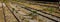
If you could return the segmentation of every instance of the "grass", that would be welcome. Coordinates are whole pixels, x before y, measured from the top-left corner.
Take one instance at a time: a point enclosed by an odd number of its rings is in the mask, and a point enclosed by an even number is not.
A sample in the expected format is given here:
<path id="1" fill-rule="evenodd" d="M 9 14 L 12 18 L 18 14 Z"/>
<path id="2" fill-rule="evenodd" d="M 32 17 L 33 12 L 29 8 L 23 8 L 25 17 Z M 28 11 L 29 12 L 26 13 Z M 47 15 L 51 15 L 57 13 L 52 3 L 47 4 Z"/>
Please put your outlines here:
<path id="1" fill-rule="evenodd" d="M 47 11 L 51 13 L 53 12 L 57 12 L 55 10 L 55 8 L 49 7 L 51 8 L 46 8 L 42 10 Z"/>
<path id="2" fill-rule="evenodd" d="M 35 16 L 33 15 L 38 12 L 34 11 L 31 11 L 34 13 L 30 13 L 29 16 Z"/>
<path id="3" fill-rule="evenodd" d="M 16 8 L 12 8 L 13 12 L 15 9 Z"/>
<path id="4" fill-rule="evenodd" d="M 35 13 L 38 13 L 36 11 L 32 11 L 33 13 L 30 13 L 29 16 L 33 17 L 30 19 L 34 20 L 32 19 L 37 19 L 37 15 Z"/>
<path id="5" fill-rule="evenodd" d="M 47 8 L 48 11 L 50 11 L 50 13 L 54 12 L 54 9 L 52 8 Z"/>
<path id="6" fill-rule="evenodd" d="M 12 9 L 14 12 L 15 10 L 17 14 L 19 12 L 17 11 L 13 8 Z"/>

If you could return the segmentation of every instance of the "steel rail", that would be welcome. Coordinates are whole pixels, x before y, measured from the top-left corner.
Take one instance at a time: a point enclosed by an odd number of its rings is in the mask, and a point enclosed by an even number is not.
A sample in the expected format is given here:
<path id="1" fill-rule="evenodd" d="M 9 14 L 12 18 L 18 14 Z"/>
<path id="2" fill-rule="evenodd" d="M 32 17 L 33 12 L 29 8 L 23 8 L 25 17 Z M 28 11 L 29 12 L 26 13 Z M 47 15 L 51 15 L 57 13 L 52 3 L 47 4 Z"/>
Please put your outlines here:
<path id="1" fill-rule="evenodd" d="M 2 8 L 4 17 L 4 22 L 6 22 L 5 10 L 3 6 L 3 2 L 2 4 Z"/>

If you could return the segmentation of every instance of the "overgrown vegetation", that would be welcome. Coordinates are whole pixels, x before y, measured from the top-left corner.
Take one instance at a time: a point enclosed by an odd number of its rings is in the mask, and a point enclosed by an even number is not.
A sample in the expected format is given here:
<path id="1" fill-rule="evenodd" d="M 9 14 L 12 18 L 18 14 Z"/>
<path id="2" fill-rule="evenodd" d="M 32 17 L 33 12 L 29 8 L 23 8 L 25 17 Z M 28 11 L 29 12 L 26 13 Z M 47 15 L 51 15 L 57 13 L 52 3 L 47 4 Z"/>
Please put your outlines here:
<path id="1" fill-rule="evenodd" d="M 34 14 L 38 12 L 34 11 L 31 11 L 34 13 L 29 13 L 31 14 L 27 15 L 33 17 L 30 19 L 33 19 L 31 20 L 36 19 L 37 15 L 38 14 Z"/>
<path id="2" fill-rule="evenodd" d="M 49 11 L 50 13 L 55 12 L 55 8 L 49 7 L 51 8 L 46 8 L 42 10 Z"/>
<path id="3" fill-rule="evenodd" d="M 12 8 L 13 11 L 16 9 Z"/>
<path id="4" fill-rule="evenodd" d="M 16 11 L 13 7 L 12 10 L 16 12 L 17 13 L 19 12 L 17 11 Z"/>

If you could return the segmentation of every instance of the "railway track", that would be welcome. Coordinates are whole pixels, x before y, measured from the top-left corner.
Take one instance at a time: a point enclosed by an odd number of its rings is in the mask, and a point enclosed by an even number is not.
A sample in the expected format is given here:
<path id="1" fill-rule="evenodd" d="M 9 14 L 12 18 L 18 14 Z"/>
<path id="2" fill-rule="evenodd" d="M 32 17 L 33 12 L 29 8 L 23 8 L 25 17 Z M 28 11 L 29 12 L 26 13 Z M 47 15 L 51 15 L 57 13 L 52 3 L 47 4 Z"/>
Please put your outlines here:
<path id="1" fill-rule="evenodd" d="M 44 7 L 49 8 L 54 8 L 59 11 L 60 11 L 59 7 L 60 6 L 56 5 L 58 7 L 53 6 L 49 6 L 41 5 L 41 7 L 46 8 Z M 16 2 L 10 2 L 12 3 L 16 3 Z M 54 13 L 58 13 L 60 12 L 56 12 Z M 17 3 L 17 4 L 21 4 L 19 3 Z M 28 2 L 27 4 L 29 4 Z M 28 7 L 30 7 L 29 5 Z M 38 3 L 38 5 L 39 5 L 39 4 Z"/>
<path id="2" fill-rule="evenodd" d="M 43 13 L 51 15 L 50 14 L 43 11 L 41 9 L 40 11 L 42 11 Z M 57 7 L 58 10 L 60 10 L 60 9 L 58 9 L 59 7 Z M 36 9 L 33 9 L 39 11 L 39 10 Z M 51 8 L 54 8 L 54 7 L 51 7 Z M 32 10 L 33 8 L 31 8 Z M 29 7 L 30 8 L 30 7 Z M 52 15 L 52 14 L 51 14 Z"/>
<path id="3" fill-rule="evenodd" d="M 29 7 L 27 7 L 27 8 L 35 10 L 43 13 L 46 14 L 59 18 L 60 18 L 60 17 L 47 13 L 41 10 L 34 9 Z"/>
<path id="4" fill-rule="evenodd" d="M 36 14 L 38 14 L 49 19 L 54 21 L 57 22 L 56 20 L 50 18 L 45 16 L 38 13 Z M 30 9 L 23 7 L 24 8 L 32 12 Z"/>
<path id="5" fill-rule="evenodd" d="M 37 14 L 49 19 L 54 21 L 57 22 L 58 22 L 58 21 L 50 18 L 41 14 L 37 13 L 35 14 Z M 30 9 L 24 8 L 24 9 L 28 10 L 32 12 Z M 33 13 L 34 13 L 34 12 L 33 11 Z"/>
<path id="6" fill-rule="evenodd" d="M 50 15 L 55 17 L 60 18 L 60 17 L 47 13 L 41 10 L 36 9 L 28 7 L 25 8 L 29 8 L 40 12 Z M 20 4 L 19 3 L 19 5 L 20 5 Z"/>
<path id="7" fill-rule="evenodd" d="M 33 9 L 34 8 L 27 7 L 19 6 L 22 8 L 27 10 L 31 12 L 39 15 L 46 18 L 55 22 L 60 22 L 60 19 L 59 21 L 60 17 L 47 13 L 41 10 Z M 8 9 L 16 19 L 18 22 L 21 22 L 16 15 L 16 14 L 13 13 L 15 12 L 11 10 L 8 5 L 7 6 L 5 2 L 6 7 L 8 8 Z M 5 12 L 3 7 L 3 3 L 2 6 L 4 17 L 5 22 L 6 22 Z M 50 16 L 53 16 L 54 17 L 54 18 L 48 17 Z M 43 14 L 42 14 L 36 12 L 40 12 L 43 13 Z M 49 16 L 44 16 L 46 15 L 46 14 L 49 15 Z M 33 10 L 37 11 L 35 12 L 33 12 Z M 55 18 L 56 17 L 56 19 L 53 19 Z M 45 14 L 45 15 L 42 15 L 44 14 Z M 15 9 L 15 11 L 16 11 L 16 10 Z M 19 14 L 18 13 L 18 15 L 19 15 Z"/>

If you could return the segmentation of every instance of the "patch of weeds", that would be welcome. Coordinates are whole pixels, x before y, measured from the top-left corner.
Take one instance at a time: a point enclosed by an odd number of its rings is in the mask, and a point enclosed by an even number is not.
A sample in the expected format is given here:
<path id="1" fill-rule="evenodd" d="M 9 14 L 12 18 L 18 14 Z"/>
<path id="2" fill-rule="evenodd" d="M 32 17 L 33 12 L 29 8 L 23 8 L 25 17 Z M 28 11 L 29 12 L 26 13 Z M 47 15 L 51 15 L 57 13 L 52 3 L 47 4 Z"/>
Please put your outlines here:
<path id="1" fill-rule="evenodd" d="M 48 12 L 49 10 L 51 14 L 53 12 L 53 8 L 48 8 Z"/>
<path id="2" fill-rule="evenodd" d="M 31 11 L 34 13 L 31 13 L 27 16 L 34 16 L 36 12 L 37 11 Z"/>
<path id="3" fill-rule="evenodd" d="M 33 16 L 33 14 L 31 13 L 27 16 Z"/>
<path id="4" fill-rule="evenodd" d="M 32 11 L 34 13 L 38 13 L 36 11 Z"/>
<path id="5" fill-rule="evenodd" d="M 31 16 L 32 18 L 31 17 L 32 21 L 34 19 L 36 19 L 37 15 L 35 13 L 31 13 L 27 16 Z"/>
<path id="6" fill-rule="evenodd" d="M 13 12 L 15 9 L 16 8 L 12 8 Z"/>
<path id="7" fill-rule="evenodd" d="M 48 11 L 51 13 L 54 12 L 54 8 L 46 8 L 43 10 Z"/>
<path id="8" fill-rule="evenodd" d="M 12 10 L 16 12 L 17 13 L 18 13 L 13 7 Z"/>

